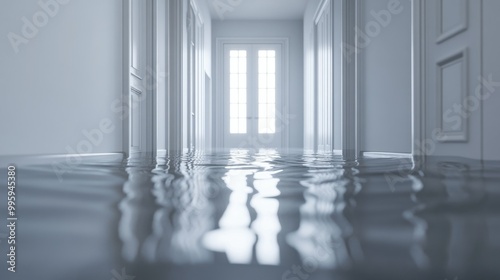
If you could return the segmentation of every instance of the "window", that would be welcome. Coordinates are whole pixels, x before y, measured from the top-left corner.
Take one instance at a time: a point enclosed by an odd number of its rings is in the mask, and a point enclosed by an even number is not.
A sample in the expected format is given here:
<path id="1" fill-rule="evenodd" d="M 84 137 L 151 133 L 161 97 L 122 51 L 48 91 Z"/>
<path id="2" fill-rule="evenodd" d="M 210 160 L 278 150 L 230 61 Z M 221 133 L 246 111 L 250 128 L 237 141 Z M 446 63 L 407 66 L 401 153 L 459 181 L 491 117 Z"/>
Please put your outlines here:
<path id="1" fill-rule="evenodd" d="M 285 53 L 288 49 L 286 39 L 227 39 L 217 39 L 217 74 L 222 76 L 217 82 L 217 89 L 221 91 L 221 98 L 215 113 L 218 119 L 217 134 L 219 138 L 215 138 L 221 147 L 239 148 L 243 147 L 258 147 L 275 148 L 283 146 L 286 140 L 283 133 L 286 128 L 280 121 L 279 114 L 283 111 L 283 107 L 286 102 L 283 98 L 283 92 L 286 88 L 286 81 L 282 80 L 288 75 L 283 71 L 288 66 Z"/>

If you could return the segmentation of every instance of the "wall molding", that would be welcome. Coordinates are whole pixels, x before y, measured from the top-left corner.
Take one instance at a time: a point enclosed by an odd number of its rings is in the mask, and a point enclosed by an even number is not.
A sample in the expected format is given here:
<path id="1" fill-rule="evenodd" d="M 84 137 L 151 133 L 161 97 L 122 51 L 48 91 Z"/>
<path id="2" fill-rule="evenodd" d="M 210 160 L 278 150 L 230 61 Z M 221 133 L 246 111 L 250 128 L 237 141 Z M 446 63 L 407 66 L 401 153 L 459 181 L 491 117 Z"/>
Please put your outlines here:
<path id="1" fill-rule="evenodd" d="M 56 154 L 34 155 L 14 155 L 0 156 L 0 166 L 6 166 L 11 164 L 17 166 L 31 166 L 35 165 L 58 164 L 77 167 L 78 165 L 87 164 L 103 163 L 118 164 L 122 164 L 127 157 L 125 153 L 117 152 L 115 153 L 103 153 L 81 154 Z M 75 158 L 80 160 L 75 162 Z"/>
<path id="2" fill-rule="evenodd" d="M 467 8 L 468 0 L 457 0 L 462 3 L 456 4 L 460 6 L 460 10 L 461 22 L 455 26 L 447 30 L 443 30 L 443 0 L 436 1 L 437 21 L 437 36 L 436 43 L 441 43 L 467 30 L 468 26 L 468 10 Z"/>
<path id="3" fill-rule="evenodd" d="M 322 15 L 325 11 L 325 10 L 328 6 L 330 4 L 331 0 L 322 0 L 320 4 L 318 6 L 313 18 L 314 20 L 314 25 L 317 25 Z"/>
<path id="4" fill-rule="evenodd" d="M 456 52 L 452 53 L 437 61 L 436 65 L 437 67 L 437 89 L 436 87 L 437 97 L 436 103 L 437 111 L 437 122 L 436 126 L 439 130 L 439 137 L 436 139 L 441 142 L 468 142 L 468 122 L 467 118 L 461 118 L 461 131 L 445 131 L 443 127 L 444 120 L 443 117 L 443 94 L 444 96 L 443 89 L 444 85 L 443 70 L 448 67 L 461 63 L 461 77 L 456 81 L 460 81 L 461 88 L 460 97 L 462 103 L 467 97 L 469 76 L 468 75 L 469 70 L 468 61 L 468 49 L 464 48 Z"/>

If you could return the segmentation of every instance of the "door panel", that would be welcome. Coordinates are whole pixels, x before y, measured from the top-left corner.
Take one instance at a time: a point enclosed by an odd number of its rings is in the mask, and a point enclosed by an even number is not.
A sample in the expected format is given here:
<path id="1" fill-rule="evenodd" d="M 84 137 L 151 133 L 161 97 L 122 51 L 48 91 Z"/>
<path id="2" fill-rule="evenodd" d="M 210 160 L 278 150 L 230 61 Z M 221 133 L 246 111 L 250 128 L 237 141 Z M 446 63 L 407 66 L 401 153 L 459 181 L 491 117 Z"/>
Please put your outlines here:
<path id="1" fill-rule="evenodd" d="M 146 56 L 146 1 L 142 0 L 131 0 L 131 11 L 130 15 L 131 27 L 130 31 L 131 36 L 130 53 L 131 73 L 140 79 L 143 79 Z"/>

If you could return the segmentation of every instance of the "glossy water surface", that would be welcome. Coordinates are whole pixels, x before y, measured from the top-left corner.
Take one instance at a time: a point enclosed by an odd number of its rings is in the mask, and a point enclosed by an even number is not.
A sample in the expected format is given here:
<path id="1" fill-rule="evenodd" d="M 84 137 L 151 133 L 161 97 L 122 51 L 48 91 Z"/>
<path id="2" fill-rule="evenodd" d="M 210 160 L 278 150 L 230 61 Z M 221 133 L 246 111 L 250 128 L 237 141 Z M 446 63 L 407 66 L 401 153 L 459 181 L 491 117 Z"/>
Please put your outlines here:
<path id="1" fill-rule="evenodd" d="M 165 279 L 398 279 L 500 279 L 500 163 L 475 161 L 457 158 L 430 158 L 420 168 L 410 159 L 382 158 L 345 162 L 340 156 L 317 154 L 281 154 L 272 150 L 256 152 L 236 150 L 212 155 L 189 154 L 155 161 L 146 159 L 129 160 L 121 164 L 74 164 L 70 165 L 38 164 L 17 165 L 17 209 L 18 213 L 17 242 L 17 273 L 8 273 L 5 266 L 8 233 L 5 226 L 0 227 L 0 243 L 2 254 L 1 279 L 43 280 L 102 279 L 130 280 Z M 3 186 L 0 216 L 1 221 L 7 221 L 5 191 Z M 0 179 L 6 183 L 6 172 L 2 171 Z"/>

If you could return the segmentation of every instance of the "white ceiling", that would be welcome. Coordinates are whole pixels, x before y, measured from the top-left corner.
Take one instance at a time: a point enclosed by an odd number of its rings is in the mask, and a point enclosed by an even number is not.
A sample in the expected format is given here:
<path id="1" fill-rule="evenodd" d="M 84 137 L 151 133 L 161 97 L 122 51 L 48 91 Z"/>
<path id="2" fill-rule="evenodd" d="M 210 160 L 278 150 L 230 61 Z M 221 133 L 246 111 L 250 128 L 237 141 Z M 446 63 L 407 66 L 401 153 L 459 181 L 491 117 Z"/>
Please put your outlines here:
<path id="1" fill-rule="evenodd" d="M 305 11 L 308 0 L 205 0 L 210 9 L 210 12 L 213 20 L 287 20 L 302 19 Z"/>

